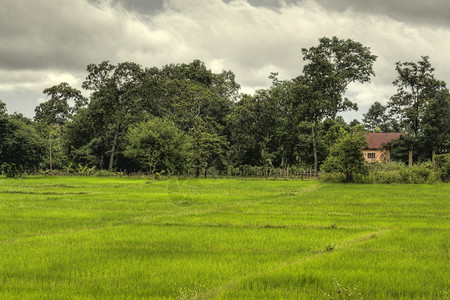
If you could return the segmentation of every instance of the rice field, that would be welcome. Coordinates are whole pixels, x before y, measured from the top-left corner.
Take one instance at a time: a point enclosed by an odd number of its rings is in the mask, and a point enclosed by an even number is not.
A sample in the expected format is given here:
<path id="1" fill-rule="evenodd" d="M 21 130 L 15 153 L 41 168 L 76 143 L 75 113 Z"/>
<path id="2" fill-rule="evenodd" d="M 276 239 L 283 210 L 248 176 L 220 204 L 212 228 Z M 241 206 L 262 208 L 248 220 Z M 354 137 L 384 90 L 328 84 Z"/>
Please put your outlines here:
<path id="1" fill-rule="evenodd" d="M 326 184 L 315 181 L 286 181 L 219 179 L 179 179 L 153 180 L 133 178 L 67 177 L 31 177 L 23 179 L 0 178 L 0 299 L 246 299 L 250 298 L 309 299 L 448 299 L 450 282 L 449 241 L 450 184 L 424 185 L 392 185 Z"/>

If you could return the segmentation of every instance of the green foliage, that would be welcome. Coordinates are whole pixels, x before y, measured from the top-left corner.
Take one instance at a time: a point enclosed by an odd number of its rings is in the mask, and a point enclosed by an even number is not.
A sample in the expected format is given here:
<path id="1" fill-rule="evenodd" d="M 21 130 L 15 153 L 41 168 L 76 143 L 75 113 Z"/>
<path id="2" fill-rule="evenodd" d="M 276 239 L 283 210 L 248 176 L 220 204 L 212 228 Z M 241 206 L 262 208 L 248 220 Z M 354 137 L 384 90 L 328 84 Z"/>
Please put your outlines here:
<path id="1" fill-rule="evenodd" d="M 2 162 L 2 169 L 10 176 L 15 176 L 27 171 L 37 171 L 43 161 L 43 155 L 45 150 L 44 143 L 42 139 L 33 127 L 20 117 L 9 116 L 0 117 L 0 162 Z"/>
<path id="2" fill-rule="evenodd" d="M 323 130 L 325 134 L 324 133 L 323 139 L 326 144 L 328 149 L 332 148 L 339 140 L 345 136 L 349 130 L 345 129 L 346 124 L 339 123 L 329 119 L 328 119 L 324 122 L 324 126 L 326 126 Z"/>
<path id="3" fill-rule="evenodd" d="M 78 175 L 82 175 L 86 176 L 87 175 L 91 175 L 95 173 L 95 171 L 96 167 L 89 168 L 88 165 L 84 165 L 78 164 L 75 169 L 76 174 Z"/>
<path id="4" fill-rule="evenodd" d="M 62 170 L 68 163 L 68 159 L 67 155 L 65 151 L 65 141 L 63 133 L 64 126 L 57 124 L 49 124 L 42 122 L 34 122 L 34 127 L 40 136 L 45 142 L 45 148 L 44 164 L 46 168 L 51 169 L 57 169 Z"/>
<path id="5" fill-rule="evenodd" d="M 106 144 L 101 120 L 100 122 L 101 117 L 91 109 L 83 109 L 75 115 L 72 121 L 65 124 L 63 131 L 64 146 L 64 150 L 69 160 L 76 164 L 95 166 L 99 169 L 103 169 L 106 164 Z"/>
<path id="6" fill-rule="evenodd" d="M 153 118 L 148 121 L 137 124 L 129 130 L 126 136 L 127 145 L 124 153 L 125 157 L 135 160 L 142 169 L 151 173 L 160 172 L 164 170 L 171 172 L 181 173 L 187 168 L 189 160 L 188 141 L 184 133 L 176 127 L 174 123 L 170 121 L 157 118 Z"/>
<path id="7" fill-rule="evenodd" d="M 199 177 L 201 168 L 203 169 L 206 177 L 208 169 L 212 167 L 221 170 L 225 170 L 225 152 L 228 147 L 228 144 L 225 137 L 219 135 L 213 130 L 206 128 L 202 123 L 200 118 L 196 118 L 197 123 L 190 132 L 190 142 L 189 146 L 191 153 L 191 158 L 192 166 L 195 170 L 195 176 Z"/>
<path id="8" fill-rule="evenodd" d="M 387 144 L 386 148 L 390 150 L 391 154 L 391 160 L 394 161 L 402 162 L 404 164 L 408 164 L 408 158 L 409 160 L 408 154 L 412 144 L 411 139 L 407 136 L 400 136 L 400 138 L 392 141 Z"/>
<path id="9" fill-rule="evenodd" d="M 445 89 L 438 92 L 435 97 L 429 100 L 430 101 L 426 108 L 423 119 L 423 134 L 424 134 L 422 142 L 428 151 L 433 150 L 443 153 L 450 151 L 450 128 L 449 124 L 450 116 L 450 93 L 448 89 Z"/>
<path id="10" fill-rule="evenodd" d="M 0 118 L 2 117 L 6 117 L 7 115 L 7 110 L 6 105 L 0 98 Z"/>
<path id="11" fill-rule="evenodd" d="M 350 83 L 368 83 L 374 74 L 373 65 L 377 57 L 371 54 L 370 49 L 355 41 L 322 37 L 317 46 L 301 49 L 305 63 L 301 76 L 291 80 L 279 80 L 277 72 L 269 74 L 273 84 L 268 88 L 259 90 L 253 95 L 239 94 L 239 87 L 231 70 L 214 73 L 201 61 L 147 68 L 132 62 L 112 64 L 107 61 L 87 66 L 87 77 L 81 86 L 91 92 L 89 99 L 84 98 L 81 92 L 64 83 L 43 90 L 49 99 L 37 107 L 34 122 L 17 113 L 7 116 L 6 105 L 0 101 L 0 126 L 17 121 L 34 128 L 45 142 L 40 163 L 35 163 L 35 168 L 64 170 L 69 164 L 113 172 L 160 172 L 164 170 L 171 174 L 222 176 L 226 173 L 259 175 L 286 174 L 293 168 L 313 169 L 315 177 L 321 164 L 330 156 L 325 169 L 336 174 L 324 176 L 339 177 L 337 173 L 344 172 L 345 180 L 363 181 L 364 174 L 350 170 L 351 163 L 345 162 L 346 167 L 341 166 L 334 146 L 342 136 L 362 133 L 363 128 L 355 119 L 348 125 L 338 113 L 357 108 L 355 104 L 344 96 Z M 377 131 L 400 130 L 400 125 L 414 133 L 391 145 L 392 159 L 407 161 L 408 150 L 413 149 L 414 162 L 428 160 L 436 154 L 448 153 L 449 141 L 450 95 L 444 83 L 436 80 L 427 56 L 419 63 L 397 63 L 398 79 L 393 83 L 398 86 L 398 93 L 391 98 L 392 109 L 390 113 L 399 120 L 388 120 L 385 107 L 376 101 L 365 115 L 364 121 L 368 129 Z M 172 150 L 161 150 L 169 144 L 164 142 L 156 146 L 162 148 L 152 155 L 130 137 L 130 128 L 142 127 L 147 120 L 157 118 L 169 125 L 174 136 L 184 135 L 179 160 L 161 158 L 166 152 L 176 156 Z M 152 132 L 153 139 L 159 139 L 157 131 Z M 358 163 L 353 168 L 363 170 L 363 166 Z M 160 157 L 158 164 L 152 157 Z"/>
<path id="12" fill-rule="evenodd" d="M 383 163 L 372 163 L 369 165 L 370 169 L 370 175 L 364 179 L 366 183 L 396 184 L 420 184 L 424 183 L 433 184 L 439 182 L 439 176 L 431 162 L 427 162 L 415 164 L 410 168 L 402 162 L 392 162 L 387 165 Z"/>
<path id="13" fill-rule="evenodd" d="M 91 102 L 87 108 L 89 117 L 88 120 L 96 122 L 97 134 L 92 138 L 99 138 L 102 142 L 100 158 L 108 156 L 108 170 L 112 171 L 119 148 L 122 140 L 130 125 L 138 121 L 142 116 L 142 111 L 139 100 L 141 98 L 140 91 L 141 83 L 145 73 L 140 65 L 132 62 L 125 62 L 113 65 L 106 61 L 97 65 L 91 64 L 87 66 L 88 75 L 83 83 L 83 88 L 92 91 L 91 96 Z"/>
<path id="14" fill-rule="evenodd" d="M 407 151 L 412 150 L 414 161 L 424 162 L 432 158 L 435 152 L 440 153 L 445 153 L 449 151 L 450 130 L 448 124 L 448 120 L 450 117 L 450 95 L 445 82 L 436 79 L 428 56 L 423 56 L 421 61 L 416 63 L 412 62 L 396 63 L 397 79 L 393 82 L 397 89 L 397 93 L 393 95 L 388 103 L 393 126 L 397 130 L 401 130 L 409 134 L 402 140 L 397 142 L 392 149 L 399 153 L 393 153 L 393 158 L 407 161 Z"/>
<path id="15" fill-rule="evenodd" d="M 437 169 L 429 162 L 419 163 L 410 168 L 403 163 L 399 162 L 391 162 L 388 166 L 384 163 L 375 162 L 368 164 L 369 172 L 365 174 L 361 174 L 353 177 L 353 182 L 357 183 L 372 184 L 435 184 L 445 180 L 445 172 L 437 167 Z M 344 173 L 326 173 L 320 176 L 321 181 L 326 182 L 335 183 L 346 182 L 347 178 Z"/>
<path id="16" fill-rule="evenodd" d="M 398 77 L 393 83 L 397 88 L 397 93 L 392 96 L 388 104 L 392 116 L 397 117 L 402 127 L 416 139 L 418 138 L 423 129 L 423 117 L 430 100 L 434 98 L 437 92 L 445 87 L 445 83 L 436 79 L 433 74 L 434 68 L 432 68 L 428 56 L 422 56 L 422 60 L 417 63 L 411 62 L 396 62 L 396 70 L 398 73 Z"/>
<path id="17" fill-rule="evenodd" d="M 389 117 L 387 113 L 387 106 L 382 105 L 380 102 L 376 101 L 371 106 L 366 114 L 364 114 L 363 122 L 367 130 L 368 130 L 373 132 L 379 130 L 382 132 L 392 132 L 393 130 Z"/>
<path id="18" fill-rule="evenodd" d="M 303 74 L 296 79 L 297 85 L 294 93 L 300 106 L 306 120 L 315 123 L 311 131 L 314 155 L 314 170 L 318 170 L 317 139 L 318 124 L 325 118 L 328 117 L 332 119 L 336 118 L 337 113 L 357 108 L 356 104 L 343 96 L 345 93 L 349 84 L 353 82 L 358 82 L 362 83 L 369 82 L 375 74 L 373 70 L 373 64 L 376 60 L 376 56 L 371 54 L 370 48 L 366 47 L 359 43 L 349 39 L 345 40 L 338 39 L 337 37 L 329 38 L 324 37 L 319 40 L 319 45 L 308 49 L 302 48 L 303 60 L 308 61 L 303 70 Z"/>
<path id="19" fill-rule="evenodd" d="M 8 178 L 12 178 L 22 174 L 23 172 L 23 168 L 20 166 L 16 166 L 16 164 L 14 163 L 3 163 L 0 167 L 0 171 Z"/>
<path id="20" fill-rule="evenodd" d="M 450 182 L 450 153 L 446 153 L 448 154 L 437 155 L 436 158 L 436 167 L 438 174 L 438 175 L 442 181 L 446 182 Z"/>
<path id="21" fill-rule="evenodd" d="M 227 126 L 231 133 L 231 142 L 234 146 L 231 153 L 234 162 L 238 165 L 261 165 L 267 159 L 270 152 L 269 145 L 275 134 L 276 110 L 276 105 L 273 100 L 266 91 L 258 91 L 255 96 L 243 95 L 239 102 L 235 105 L 233 109 L 227 117 Z"/>
<path id="22" fill-rule="evenodd" d="M 371 77 L 374 76 L 373 65 L 377 56 L 370 54 L 370 48 L 366 47 L 359 43 L 351 40 L 343 40 L 336 37 L 330 38 L 322 37 L 319 41 L 319 45 L 308 49 L 302 48 L 303 60 L 308 61 L 303 70 L 303 75 L 298 78 L 300 84 L 304 86 L 303 91 L 308 91 L 308 97 L 311 101 L 305 104 L 306 115 L 314 120 L 320 120 L 325 117 L 329 117 L 334 118 L 338 112 L 356 108 L 355 104 L 351 102 L 346 98 L 342 98 L 348 86 L 352 82 L 359 82 L 361 83 L 370 82 Z"/>
<path id="23" fill-rule="evenodd" d="M 80 91 L 69 86 L 67 83 L 64 82 L 46 89 L 42 92 L 51 98 L 47 101 L 40 104 L 35 108 L 35 121 L 50 124 L 55 124 L 62 125 L 67 121 L 72 118 L 72 115 L 87 104 L 88 100 L 83 96 Z M 74 107 L 70 107 L 69 101 L 74 101 Z"/>
<path id="24" fill-rule="evenodd" d="M 366 144 L 366 137 L 364 133 L 356 132 L 358 133 L 348 134 L 342 131 L 342 135 L 338 140 L 331 148 L 330 154 L 322 166 L 323 171 L 330 173 L 341 173 L 345 174 L 345 181 L 349 182 L 353 181 L 354 175 L 365 175 L 369 172 L 362 153 L 362 149 Z"/>

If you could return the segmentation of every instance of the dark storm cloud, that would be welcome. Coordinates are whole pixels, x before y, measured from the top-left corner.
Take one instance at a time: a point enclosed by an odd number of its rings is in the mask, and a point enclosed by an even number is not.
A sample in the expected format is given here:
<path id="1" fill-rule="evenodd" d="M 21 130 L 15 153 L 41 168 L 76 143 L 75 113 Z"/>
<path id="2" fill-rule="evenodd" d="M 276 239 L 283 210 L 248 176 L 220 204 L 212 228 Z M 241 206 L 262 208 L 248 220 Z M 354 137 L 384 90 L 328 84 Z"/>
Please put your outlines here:
<path id="1" fill-rule="evenodd" d="M 450 24 L 450 0 L 391 0 L 317 0 L 317 2 L 327 8 L 342 11 L 350 9 L 367 13 L 384 15 L 396 20 L 406 22 L 423 23 L 439 25 L 446 25 Z M 284 5 L 300 5 L 306 0 L 247 0 L 250 4 L 256 7 L 265 7 L 278 9 Z M 222 0 L 227 3 L 233 0 Z"/>
<path id="2" fill-rule="evenodd" d="M 371 0 L 342 0 L 338 1 L 330 0 L 319 0 L 319 2 L 327 7 L 343 10 L 351 8 L 352 9 L 375 14 L 385 15 L 393 19 L 404 22 L 429 24 L 446 26 L 450 24 L 450 1 L 446 0 L 394 0 L 379 0 L 375 1 Z"/>
<path id="3" fill-rule="evenodd" d="M 62 9 L 50 1 L 31 1 L 17 0 L 15 1 L 7 1 L 0 10 L 0 32 L 2 40 L 0 44 L 0 68 L 11 70 L 22 70 L 52 68 L 78 69 L 80 62 L 85 63 L 87 59 L 94 51 L 89 48 L 95 45 L 91 36 L 95 36 L 95 24 L 83 22 L 83 16 L 78 15 L 80 7 L 76 5 L 68 5 Z"/>
<path id="4" fill-rule="evenodd" d="M 326 7 L 342 10 L 349 9 L 349 8 L 364 12 L 385 15 L 398 21 L 418 23 L 416 22 L 439 25 L 446 25 L 450 24 L 450 1 L 446 0 L 394 0 L 341 0 L 337 1 L 333 0 L 317 0 Z"/>
<path id="5" fill-rule="evenodd" d="M 163 4 L 164 0 L 114 0 L 113 3 L 122 5 L 125 8 L 130 11 L 145 15 L 153 15 L 158 13 L 162 11 L 163 9 Z M 100 0 L 89 0 L 98 2 Z"/>

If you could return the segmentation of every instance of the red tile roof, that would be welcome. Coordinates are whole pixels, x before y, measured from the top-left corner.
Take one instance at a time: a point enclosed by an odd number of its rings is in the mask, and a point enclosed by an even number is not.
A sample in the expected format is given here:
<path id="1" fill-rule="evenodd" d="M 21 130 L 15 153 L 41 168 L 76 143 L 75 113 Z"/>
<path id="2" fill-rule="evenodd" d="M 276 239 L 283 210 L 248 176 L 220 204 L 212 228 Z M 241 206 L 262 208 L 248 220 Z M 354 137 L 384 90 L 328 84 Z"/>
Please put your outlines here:
<path id="1" fill-rule="evenodd" d="M 384 145 L 388 143 L 393 140 L 395 140 L 401 138 L 399 137 L 406 134 L 404 133 L 368 133 L 367 136 L 368 149 L 382 149 Z"/>

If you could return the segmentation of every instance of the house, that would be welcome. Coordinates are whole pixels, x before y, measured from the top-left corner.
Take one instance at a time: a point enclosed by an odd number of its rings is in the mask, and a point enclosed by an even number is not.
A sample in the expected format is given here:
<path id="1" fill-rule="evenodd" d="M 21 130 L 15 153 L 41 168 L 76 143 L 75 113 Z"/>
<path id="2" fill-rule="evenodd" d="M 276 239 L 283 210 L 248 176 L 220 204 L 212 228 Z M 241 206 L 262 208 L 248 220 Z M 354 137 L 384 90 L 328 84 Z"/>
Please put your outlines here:
<path id="1" fill-rule="evenodd" d="M 363 150 L 363 154 L 366 162 L 373 162 L 377 161 L 382 162 L 386 162 L 386 163 L 390 161 L 390 151 L 384 147 L 391 141 L 401 138 L 399 137 L 406 134 L 404 133 L 367 133 L 367 139 L 368 147 Z"/>

